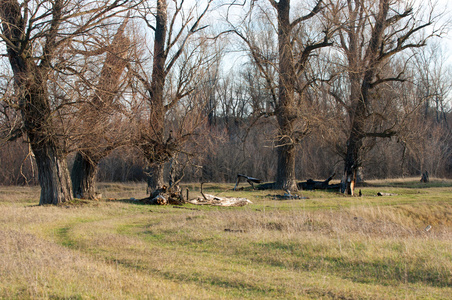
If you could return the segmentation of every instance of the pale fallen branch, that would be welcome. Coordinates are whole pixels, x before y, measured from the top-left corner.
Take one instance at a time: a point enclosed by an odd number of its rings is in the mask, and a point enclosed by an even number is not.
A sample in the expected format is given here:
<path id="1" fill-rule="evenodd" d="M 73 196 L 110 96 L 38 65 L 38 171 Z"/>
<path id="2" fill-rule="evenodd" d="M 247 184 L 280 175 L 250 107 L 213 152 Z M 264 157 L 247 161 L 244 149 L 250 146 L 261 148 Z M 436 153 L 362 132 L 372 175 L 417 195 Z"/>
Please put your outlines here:
<path id="1" fill-rule="evenodd" d="M 205 196 L 206 198 L 199 197 L 195 199 L 190 200 L 187 202 L 192 204 L 199 205 L 203 205 L 224 206 L 244 206 L 248 204 L 252 204 L 253 203 L 249 200 L 245 198 L 220 197 L 212 195 L 206 194 Z"/>
<path id="2" fill-rule="evenodd" d="M 245 198 L 229 197 L 223 197 L 206 194 L 203 193 L 203 189 L 202 187 L 203 183 L 201 183 L 201 193 L 202 197 L 198 197 L 194 199 L 189 200 L 188 203 L 194 204 L 197 205 L 202 205 L 225 206 L 244 206 L 248 204 L 252 204 L 253 203 L 249 200 Z"/>
<path id="3" fill-rule="evenodd" d="M 379 192 L 378 191 L 377 196 L 396 196 L 399 194 L 389 193 L 385 193 Z"/>

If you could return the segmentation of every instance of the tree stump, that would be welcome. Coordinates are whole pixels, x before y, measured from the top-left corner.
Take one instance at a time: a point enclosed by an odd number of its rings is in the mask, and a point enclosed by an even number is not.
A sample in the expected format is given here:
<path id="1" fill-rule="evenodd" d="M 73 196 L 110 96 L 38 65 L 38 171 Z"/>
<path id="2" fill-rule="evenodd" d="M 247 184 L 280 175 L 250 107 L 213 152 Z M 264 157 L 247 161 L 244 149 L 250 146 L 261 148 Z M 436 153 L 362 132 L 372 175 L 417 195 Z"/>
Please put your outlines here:
<path id="1" fill-rule="evenodd" d="M 425 171 L 421 176 L 420 182 L 427 183 L 429 182 L 429 176 L 428 171 Z"/>

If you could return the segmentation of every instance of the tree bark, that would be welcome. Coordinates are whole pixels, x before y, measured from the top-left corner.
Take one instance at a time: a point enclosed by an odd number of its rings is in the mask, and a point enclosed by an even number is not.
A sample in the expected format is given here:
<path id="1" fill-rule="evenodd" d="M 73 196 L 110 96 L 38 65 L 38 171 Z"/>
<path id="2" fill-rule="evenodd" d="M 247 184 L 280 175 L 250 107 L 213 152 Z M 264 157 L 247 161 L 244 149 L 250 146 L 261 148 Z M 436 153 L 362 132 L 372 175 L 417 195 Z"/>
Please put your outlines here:
<path id="1" fill-rule="evenodd" d="M 356 184 L 356 177 L 358 169 L 361 165 L 361 151 L 363 143 L 363 140 L 365 136 L 363 132 L 364 128 L 365 113 L 365 109 L 367 100 L 366 96 L 362 95 L 361 96 L 358 101 L 357 106 L 354 112 L 354 116 L 349 137 L 347 141 L 346 154 L 344 162 L 344 175 L 342 179 L 341 185 L 342 185 L 341 191 L 349 195 L 354 195 L 354 188 Z"/>
<path id="2" fill-rule="evenodd" d="M 277 6 L 278 16 L 278 41 L 279 63 L 279 94 L 278 105 L 276 113 L 279 127 L 279 135 L 276 143 L 278 159 L 276 183 L 276 188 L 285 189 L 296 191 L 298 190 L 295 178 L 295 146 L 293 138 L 293 124 L 297 118 L 294 103 L 296 77 L 294 66 L 294 59 L 292 51 L 291 37 L 290 10 L 290 0 L 280 0 Z"/>
<path id="3" fill-rule="evenodd" d="M 71 176 L 72 184 L 73 194 L 75 198 L 85 199 L 89 199 L 91 200 L 95 199 L 95 182 L 98 166 L 98 162 L 91 159 L 89 155 L 87 156 L 81 155 L 83 153 L 77 152 L 71 172 Z"/>
<path id="4" fill-rule="evenodd" d="M 71 183 L 65 154 L 55 137 L 54 126 L 51 122 L 48 100 L 44 95 L 46 84 L 38 80 L 39 76 L 34 80 L 37 80 L 37 84 L 32 86 L 25 94 L 22 101 L 24 106 L 22 112 L 25 127 L 30 145 L 35 157 L 38 170 L 38 177 L 41 188 L 40 205 L 47 204 L 58 204 L 72 200 L 72 194 Z"/>
<path id="5" fill-rule="evenodd" d="M 150 167 L 150 172 L 148 176 L 148 191 L 151 193 L 156 190 L 162 188 L 164 184 L 164 164 L 155 164 Z"/>
<path id="6" fill-rule="evenodd" d="M 277 149 L 278 157 L 277 174 L 276 183 L 276 188 L 281 189 L 293 191 L 297 191 L 298 189 L 295 177 L 295 145 L 284 145 L 286 146 L 281 146 Z"/>
<path id="7" fill-rule="evenodd" d="M 40 205 L 49 204 L 55 205 L 72 200 L 72 195 L 71 182 L 67 165 L 66 156 L 60 143 L 56 138 L 55 126 L 52 122 L 50 105 L 48 101 L 46 90 L 47 86 L 46 82 L 41 77 L 43 70 L 36 68 L 34 73 L 23 72 L 18 72 L 17 76 L 21 77 L 17 80 L 23 85 L 18 85 L 18 91 L 21 97 L 21 111 L 24 122 L 24 128 L 27 134 L 30 145 L 36 160 L 39 181 L 41 188 Z M 25 80 L 22 77 L 24 73 L 32 77 Z"/>
<path id="8" fill-rule="evenodd" d="M 142 145 L 146 157 L 151 165 L 150 172 L 148 179 L 148 191 L 151 192 L 163 186 L 164 182 L 163 169 L 164 171 L 164 162 L 170 159 L 171 153 L 165 151 L 166 147 L 164 139 L 164 124 L 165 120 L 164 93 L 165 80 L 167 75 L 165 69 L 165 64 L 167 56 L 165 48 L 165 43 L 167 35 L 167 5 L 166 0 L 157 0 L 157 6 L 156 21 L 154 39 L 154 54 L 152 76 L 149 92 L 150 113 L 149 124 L 149 135 L 146 140 Z"/>
<path id="9" fill-rule="evenodd" d="M 66 158 L 62 155 L 53 141 L 45 138 L 40 141 L 30 133 L 29 138 L 31 147 L 35 156 L 38 172 L 38 176 L 41 189 L 40 201 L 39 205 L 50 204 L 56 205 L 72 200 L 71 182 L 67 165 Z"/>

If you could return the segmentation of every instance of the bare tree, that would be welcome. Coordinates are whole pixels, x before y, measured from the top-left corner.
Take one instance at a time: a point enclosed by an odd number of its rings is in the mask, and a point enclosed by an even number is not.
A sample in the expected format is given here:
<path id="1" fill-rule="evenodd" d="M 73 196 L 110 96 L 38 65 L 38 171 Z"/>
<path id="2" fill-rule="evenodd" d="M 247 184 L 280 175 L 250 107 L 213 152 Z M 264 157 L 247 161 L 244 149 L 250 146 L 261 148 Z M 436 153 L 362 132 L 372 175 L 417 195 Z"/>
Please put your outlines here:
<path id="1" fill-rule="evenodd" d="M 164 164 L 169 161 L 180 148 L 189 135 L 183 130 L 168 130 L 168 120 L 169 112 L 180 104 L 194 89 L 194 81 L 200 69 L 209 64 L 216 55 L 207 55 L 207 46 L 212 41 L 198 35 L 208 26 L 201 24 L 211 6 L 212 0 L 208 0 L 203 4 L 188 4 L 183 1 L 173 1 L 168 4 L 166 0 L 157 0 L 156 7 L 150 6 L 149 2 L 144 2 L 139 11 L 148 29 L 153 32 L 152 67 L 152 74 L 148 78 L 144 65 L 141 66 L 143 72 L 136 70 L 135 75 L 141 83 L 145 91 L 144 96 L 146 100 L 149 116 L 147 125 L 141 128 L 138 144 L 142 150 L 151 167 L 148 183 L 148 190 L 154 190 L 163 186 L 164 180 L 163 176 Z M 171 79 L 174 83 L 170 88 L 166 85 Z"/>
<path id="2" fill-rule="evenodd" d="M 278 159 L 275 187 L 292 190 L 298 190 L 295 178 L 295 146 L 306 132 L 306 127 L 297 125 L 297 122 L 301 118 L 300 107 L 307 84 L 305 80 L 305 73 L 311 54 L 316 50 L 330 45 L 328 28 L 317 28 L 311 33 L 306 33 L 306 23 L 314 18 L 325 7 L 322 0 L 317 1 L 306 15 L 293 17 L 291 11 L 291 0 L 269 0 L 267 4 L 260 5 L 255 1 L 251 1 L 245 20 L 241 20 L 240 24 L 250 25 L 245 27 L 230 23 L 233 27 L 233 31 L 242 39 L 265 80 L 272 95 L 274 106 L 273 114 L 277 117 L 278 131 L 275 143 Z M 262 17 L 259 21 L 267 22 L 277 35 L 277 53 L 269 53 L 256 42 L 256 36 L 252 28 L 258 26 L 254 21 L 254 11 L 258 11 Z M 276 71 L 277 80 L 271 71 Z"/>
<path id="3" fill-rule="evenodd" d="M 352 195 L 358 171 L 362 163 L 362 151 L 365 138 L 382 138 L 394 136 L 396 132 L 397 123 L 389 124 L 383 127 L 374 125 L 386 117 L 378 111 L 378 106 L 386 107 L 381 103 L 385 97 L 378 97 L 377 91 L 381 91 L 382 87 L 392 82 L 404 82 L 404 65 L 397 69 L 389 64 L 396 58 L 401 59 L 400 53 L 410 49 L 424 47 L 428 38 L 441 32 L 434 29 L 430 34 L 423 35 L 426 28 L 434 24 L 433 11 L 429 11 L 425 20 L 420 18 L 419 12 L 415 12 L 412 6 L 403 4 L 406 2 L 395 0 L 348 0 L 346 1 L 337 1 L 330 6 L 337 25 L 340 29 L 338 34 L 339 42 L 345 57 L 346 72 L 348 79 L 348 100 L 337 93 L 331 92 L 339 103 L 344 106 L 350 121 L 344 161 L 343 190 Z M 395 107 L 388 102 L 386 106 Z"/>
<path id="4" fill-rule="evenodd" d="M 56 82 L 70 59 L 67 51 L 67 47 L 88 32 L 101 25 L 103 20 L 118 12 L 120 6 L 125 4 L 129 1 L 104 1 L 94 4 L 89 1 L 78 1 L 74 2 L 60 0 L 50 1 L 40 0 L 30 1 L 6 0 L 0 2 L 1 39 L 6 48 L 10 66 L 14 75 L 14 81 L 15 93 L 14 97 L 8 100 L 10 105 L 20 112 L 22 119 L 22 126 L 11 135 L 10 139 L 25 133 L 32 149 L 36 160 L 41 188 L 40 204 L 58 204 L 72 199 L 71 183 L 67 167 L 65 143 L 61 137 L 65 135 L 63 123 L 66 118 L 65 112 L 70 113 L 70 105 L 73 100 L 68 97 Z"/>
<path id="5" fill-rule="evenodd" d="M 97 84 L 91 85 L 86 79 L 82 81 L 94 91 L 90 101 L 83 101 L 79 111 L 77 120 L 78 126 L 74 131 L 80 132 L 76 136 L 78 152 L 75 157 L 71 173 L 72 185 L 74 197 L 88 199 L 95 199 L 95 180 L 99 161 L 117 147 L 131 142 L 129 138 L 125 137 L 121 117 L 117 115 L 123 110 L 118 99 L 121 86 L 128 79 L 122 76 L 128 62 L 131 41 L 125 35 L 125 29 L 128 19 L 127 17 L 121 24 L 114 35 L 110 44 L 102 47 L 96 51 L 74 51 L 80 54 L 91 55 L 100 55 L 106 53 L 99 76 Z M 106 35 L 107 41 L 110 35 Z"/>
<path id="6" fill-rule="evenodd" d="M 449 146 L 452 134 L 450 117 L 451 109 L 449 99 L 452 88 L 452 69 L 446 64 L 446 58 L 437 43 L 431 43 L 422 52 L 416 53 L 410 65 L 408 77 L 413 79 L 405 86 L 403 104 L 411 107 L 413 112 L 407 120 L 406 125 L 398 134 L 403 150 L 403 166 L 407 171 L 417 175 L 427 171 L 433 176 L 446 176 L 450 167 L 450 160 L 451 150 Z"/>

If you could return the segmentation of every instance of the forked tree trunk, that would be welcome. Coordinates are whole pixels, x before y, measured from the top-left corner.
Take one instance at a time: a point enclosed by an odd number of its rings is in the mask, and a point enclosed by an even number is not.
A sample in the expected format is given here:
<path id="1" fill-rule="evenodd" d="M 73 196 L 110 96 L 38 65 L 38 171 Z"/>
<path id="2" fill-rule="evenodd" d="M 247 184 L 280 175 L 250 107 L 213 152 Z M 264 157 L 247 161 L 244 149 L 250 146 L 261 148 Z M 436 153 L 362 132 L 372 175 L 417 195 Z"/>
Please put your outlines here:
<path id="1" fill-rule="evenodd" d="M 95 181 L 98 168 L 97 169 L 98 164 L 97 161 L 94 161 L 83 155 L 79 152 L 77 152 L 72 169 L 71 170 L 71 175 L 73 194 L 75 198 L 86 199 L 95 199 Z"/>
<path id="2" fill-rule="evenodd" d="M 345 193 L 349 195 L 354 195 L 354 189 L 356 185 L 357 177 L 357 171 L 361 164 L 361 156 L 360 152 L 361 150 L 364 137 L 361 132 L 362 132 L 361 124 L 356 124 L 356 120 L 353 124 L 351 133 L 347 142 L 347 150 L 345 159 L 344 164 L 344 174 L 341 183 L 341 192 Z"/>
<path id="3" fill-rule="evenodd" d="M 379 12 L 375 15 L 374 24 L 372 28 L 369 43 L 364 52 L 361 45 L 360 39 L 364 36 L 363 28 L 357 24 L 363 24 L 360 18 L 356 19 L 363 3 L 354 6 L 359 10 L 350 13 L 355 14 L 355 19 L 351 21 L 351 28 L 347 31 L 350 44 L 346 52 L 348 57 L 349 65 L 349 73 L 351 92 L 350 96 L 353 107 L 351 115 L 351 126 L 350 133 L 347 143 L 347 149 L 344 164 L 344 175 L 341 183 L 343 192 L 353 195 L 356 182 L 357 171 L 361 164 L 361 161 L 363 141 L 366 136 L 365 131 L 369 102 L 369 92 L 375 85 L 374 79 L 381 63 L 386 63 L 383 54 L 384 45 L 385 29 L 394 22 L 393 17 L 388 18 L 391 4 L 390 0 L 379 0 Z M 399 37 L 399 42 L 404 40 Z M 343 47 L 347 49 L 343 42 Z M 364 57 L 361 53 L 365 53 Z"/>
<path id="4" fill-rule="evenodd" d="M 66 158 L 58 151 L 56 146 L 52 141 L 48 140 L 41 141 L 37 143 L 30 139 L 31 147 L 35 156 L 39 177 L 39 181 L 41 189 L 40 205 L 51 204 L 55 205 L 72 200 L 71 182 L 67 165 Z"/>

